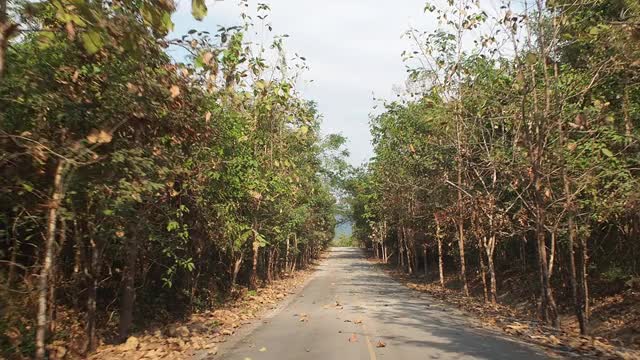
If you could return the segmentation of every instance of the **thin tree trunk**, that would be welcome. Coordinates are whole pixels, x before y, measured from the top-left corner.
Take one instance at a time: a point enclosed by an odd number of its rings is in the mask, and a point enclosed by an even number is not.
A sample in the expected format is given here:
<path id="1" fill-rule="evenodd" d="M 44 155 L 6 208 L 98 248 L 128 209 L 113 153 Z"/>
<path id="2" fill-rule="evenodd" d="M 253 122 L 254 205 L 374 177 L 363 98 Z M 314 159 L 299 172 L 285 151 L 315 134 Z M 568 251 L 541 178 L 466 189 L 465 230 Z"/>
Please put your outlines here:
<path id="1" fill-rule="evenodd" d="M 134 233 L 127 236 L 127 241 L 125 242 L 126 260 L 123 277 L 123 285 L 122 300 L 120 314 L 120 319 L 118 332 L 119 341 L 124 342 L 128 337 L 133 321 L 133 312 L 135 301 L 135 279 L 138 247 L 137 240 L 137 234 Z"/>
<path id="2" fill-rule="evenodd" d="M 82 282 L 82 276 L 84 273 L 84 267 L 83 263 L 84 255 L 84 247 L 82 243 L 82 237 L 78 227 L 77 219 L 73 219 L 73 224 L 74 250 L 74 264 L 72 278 L 73 283 L 75 288 L 79 289 Z M 79 298 L 74 296 L 72 300 L 76 308 L 78 305 Z"/>
<path id="3" fill-rule="evenodd" d="M 267 283 L 271 283 L 273 280 L 273 271 L 274 257 L 275 251 L 271 248 L 269 248 L 269 249 L 265 251 L 266 255 L 266 263 L 267 261 L 266 268 L 266 277 Z"/>
<path id="4" fill-rule="evenodd" d="M 402 230 L 402 226 L 397 232 L 398 236 L 398 255 L 399 259 L 398 264 L 399 268 L 403 270 L 403 272 L 405 268 L 404 261 L 404 246 L 403 244 L 404 238 Z"/>
<path id="5" fill-rule="evenodd" d="M 286 245 L 285 264 L 285 271 L 288 272 L 289 270 L 289 265 L 290 247 L 290 235 L 292 234 L 288 234 L 286 238 Z"/>
<path id="6" fill-rule="evenodd" d="M 298 248 L 298 243 L 297 236 L 294 232 L 294 247 L 293 247 L 296 252 L 296 253 L 292 260 L 291 271 L 289 272 L 293 273 L 295 271 L 297 262 L 298 254 L 297 256 Z"/>
<path id="7" fill-rule="evenodd" d="M 522 269 L 523 272 L 526 272 L 527 268 L 526 249 L 526 235 L 525 235 L 520 243 L 520 253 Z"/>
<path id="8" fill-rule="evenodd" d="M 47 217 L 47 226 L 43 264 L 40 274 L 38 284 L 38 305 L 36 335 L 36 359 L 41 360 L 45 358 L 46 349 L 47 325 L 47 297 L 49 289 L 49 279 L 53 262 L 57 220 L 58 220 L 58 211 L 64 198 L 64 187 L 63 178 L 66 172 L 67 166 L 65 160 L 58 160 L 53 179 L 53 189 Z"/>
<path id="9" fill-rule="evenodd" d="M 631 119 L 630 112 L 629 108 L 630 108 L 629 90 L 628 85 L 625 84 L 624 90 L 623 101 L 623 107 L 624 121 L 625 129 L 626 145 L 628 145 L 634 141 L 633 136 L 633 123 Z"/>
<path id="10" fill-rule="evenodd" d="M 94 237 L 94 227 L 90 225 L 90 247 L 91 251 L 90 272 L 91 277 L 90 282 L 87 299 L 87 317 L 86 326 L 87 346 L 86 348 L 87 352 L 93 352 L 97 348 L 96 325 L 96 310 L 97 290 L 99 281 L 99 277 L 101 273 L 100 256 L 100 249 Z"/>
<path id="11" fill-rule="evenodd" d="M 440 225 L 440 224 L 437 214 L 435 218 L 436 226 L 436 235 L 438 250 L 438 260 L 439 278 L 441 287 L 444 288 L 444 283 L 443 260 L 442 237 L 442 235 Z"/>
<path id="12" fill-rule="evenodd" d="M 64 218 L 60 218 L 59 240 L 52 261 L 51 269 L 51 273 L 49 297 L 49 312 L 48 316 L 49 320 L 49 326 L 48 330 L 51 334 L 55 333 L 56 329 L 56 312 L 57 308 L 56 303 L 56 290 L 58 281 L 57 272 L 57 265 L 56 261 L 66 241 L 66 233 L 67 229 L 66 222 Z"/>
<path id="13" fill-rule="evenodd" d="M 19 237 L 16 232 L 16 226 L 18 219 L 20 216 L 19 214 L 14 221 L 11 232 L 7 231 L 7 235 L 10 241 L 11 236 L 14 240 L 11 254 L 9 267 L 6 286 L 9 288 L 12 286 L 15 275 L 18 254 L 20 250 L 21 243 Z"/>
<path id="14" fill-rule="evenodd" d="M 587 334 L 587 326 L 583 300 L 581 294 L 578 290 L 576 265 L 575 258 L 575 252 L 577 232 L 575 221 L 575 213 L 572 196 L 571 184 L 564 162 L 562 158 L 561 169 L 565 199 L 565 206 L 567 213 L 568 239 L 570 279 L 571 292 L 575 313 L 578 320 L 580 332 L 583 336 Z M 561 121 L 559 122 L 560 142 L 561 149 L 564 147 L 565 137 L 564 127 Z"/>
<path id="15" fill-rule="evenodd" d="M 407 236 L 407 232 L 408 232 L 407 228 L 403 226 L 402 228 L 403 236 L 403 242 L 406 260 L 406 271 L 408 274 L 412 274 L 413 270 L 411 262 L 412 255 L 411 252 L 411 248 L 408 243 L 408 240 L 409 236 Z"/>
<path id="16" fill-rule="evenodd" d="M 483 286 L 483 291 L 484 301 L 487 302 L 489 301 L 488 297 L 488 293 L 486 277 L 486 265 L 485 265 L 483 252 L 484 248 L 483 241 L 481 240 L 480 239 L 479 244 L 480 247 L 478 252 L 481 269 L 481 278 Z"/>
<path id="17" fill-rule="evenodd" d="M 582 286 L 584 309 L 585 320 L 587 324 L 590 317 L 589 286 L 588 285 L 588 247 L 586 239 L 585 240 L 582 236 L 580 240 L 581 245 L 582 255 Z"/>
<path id="18" fill-rule="evenodd" d="M 254 240 L 252 246 L 252 265 L 250 277 L 249 282 L 249 288 L 252 290 L 256 290 L 258 286 L 257 285 L 257 269 L 259 253 L 259 243 L 256 238 L 254 233 Z"/>
<path id="19" fill-rule="evenodd" d="M 543 317 L 549 320 L 553 327 L 559 327 L 559 322 L 557 310 L 550 282 L 549 266 L 548 266 L 546 246 L 545 235 L 545 231 L 543 227 L 539 225 L 537 237 L 539 259 L 542 285 L 543 313 L 544 311 Z"/>
<path id="20" fill-rule="evenodd" d="M 462 152 L 461 125 L 461 119 L 459 115 L 456 124 L 457 150 L 457 160 L 456 164 L 457 168 L 457 202 L 458 212 L 456 220 L 458 235 L 458 241 L 460 264 L 460 279 L 462 283 L 464 295 L 469 297 L 469 292 L 466 275 L 465 251 L 464 246 L 465 239 L 464 228 L 463 197 L 462 192 L 463 180 L 462 176 L 463 170 L 462 162 L 463 156 Z"/>
<path id="21" fill-rule="evenodd" d="M 240 254 L 238 258 L 234 260 L 232 275 L 231 284 L 231 288 L 234 289 L 237 282 L 237 277 L 240 270 L 243 259 L 243 254 L 241 251 Z"/>
<path id="22" fill-rule="evenodd" d="M 428 265 L 427 261 L 428 255 L 427 253 L 428 249 L 426 241 L 423 245 L 423 259 L 424 271 L 425 279 L 428 275 Z"/>
<path id="23" fill-rule="evenodd" d="M 493 250 L 486 248 L 490 279 L 490 292 L 491 294 L 490 299 L 492 304 L 497 304 L 497 286 L 495 268 L 494 263 Z"/>

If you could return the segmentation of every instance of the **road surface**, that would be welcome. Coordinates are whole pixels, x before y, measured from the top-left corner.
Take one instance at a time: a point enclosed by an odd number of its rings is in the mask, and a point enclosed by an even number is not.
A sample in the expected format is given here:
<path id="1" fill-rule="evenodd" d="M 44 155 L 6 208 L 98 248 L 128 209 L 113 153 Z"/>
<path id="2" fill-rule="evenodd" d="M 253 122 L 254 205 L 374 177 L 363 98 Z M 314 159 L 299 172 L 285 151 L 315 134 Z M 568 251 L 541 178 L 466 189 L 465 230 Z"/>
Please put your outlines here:
<path id="1" fill-rule="evenodd" d="M 302 291 L 280 310 L 244 335 L 240 333 L 235 341 L 222 345 L 216 359 L 233 360 L 286 360 L 290 359 L 319 360 L 349 360 L 458 359 L 488 359 L 509 360 L 544 359 L 548 357 L 540 350 L 479 328 L 461 312 L 446 305 L 426 295 L 409 289 L 391 278 L 377 267 L 366 261 L 362 250 L 351 248 L 332 248 L 329 259 L 322 264 Z"/>

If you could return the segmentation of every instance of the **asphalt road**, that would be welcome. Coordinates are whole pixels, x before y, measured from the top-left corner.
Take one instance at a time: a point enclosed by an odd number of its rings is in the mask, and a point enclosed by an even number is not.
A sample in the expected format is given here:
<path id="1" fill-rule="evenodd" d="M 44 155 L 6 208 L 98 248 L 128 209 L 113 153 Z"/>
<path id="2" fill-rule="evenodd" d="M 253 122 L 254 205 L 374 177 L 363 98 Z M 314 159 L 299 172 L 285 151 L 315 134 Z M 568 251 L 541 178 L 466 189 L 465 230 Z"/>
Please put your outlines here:
<path id="1" fill-rule="evenodd" d="M 304 288 L 281 309 L 245 334 L 238 334 L 238 339 L 221 347 L 217 359 L 232 360 L 276 360 L 299 359 L 311 360 L 440 359 L 544 359 L 548 357 L 540 350 L 482 329 L 460 311 L 447 306 L 428 296 L 409 289 L 394 280 L 374 265 L 367 262 L 361 250 L 350 248 L 332 248 L 329 260 L 325 261 Z"/>

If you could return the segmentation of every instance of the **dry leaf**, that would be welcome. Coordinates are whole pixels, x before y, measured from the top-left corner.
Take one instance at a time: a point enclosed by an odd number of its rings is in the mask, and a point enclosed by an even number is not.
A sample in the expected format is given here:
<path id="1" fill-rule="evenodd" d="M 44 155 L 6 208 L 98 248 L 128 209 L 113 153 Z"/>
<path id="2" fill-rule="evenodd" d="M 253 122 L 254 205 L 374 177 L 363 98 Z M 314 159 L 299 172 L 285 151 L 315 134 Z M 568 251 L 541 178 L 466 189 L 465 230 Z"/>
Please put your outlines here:
<path id="1" fill-rule="evenodd" d="M 73 41 L 75 39 L 76 35 L 75 27 L 72 21 L 66 23 L 65 28 L 67 32 L 67 38 L 71 41 Z"/>
<path id="2" fill-rule="evenodd" d="M 348 340 L 350 342 L 357 342 L 358 340 L 358 338 L 356 334 L 354 332 Z"/>
<path id="3" fill-rule="evenodd" d="M 208 111 L 205 115 L 205 121 L 208 122 L 210 121 L 211 116 L 211 112 Z"/>
<path id="4" fill-rule="evenodd" d="M 172 98 L 175 98 L 180 95 L 180 88 L 178 86 L 174 85 L 172 85 L 169 90 Z"/>
<path id="5" fill-rule="evenodd" d="M 210 52 L 206 52 L 208 53 L 203 54 L 202 59 L 203 63 L 207 65 L 209 65 L 213 57 L 213 54 Z"/>
<path id="6" fill-rule="evenodd" d="M 88 136 L 87 134 L 86 140 L 87 140 L 89 144 L 94 144 L 98 142 L 98 135 L 99 133 L 97 129 L 92 129 L 89 134 Z"/>
<path id="7" fill-rule="evenodd" d="M 386 347 L 386 343 L 382 342 L 384 341 L 379 340 L 376 345 L 377 349 L 378 348 Z"/>
<path id="8" fill-rule="evenodd" d="M 100 143 L 107 143 L 111 142 L 112 138 L 112 136 L 109 132 L 102 130 L 100 130 L 97 136 L 97 142 Z"/>

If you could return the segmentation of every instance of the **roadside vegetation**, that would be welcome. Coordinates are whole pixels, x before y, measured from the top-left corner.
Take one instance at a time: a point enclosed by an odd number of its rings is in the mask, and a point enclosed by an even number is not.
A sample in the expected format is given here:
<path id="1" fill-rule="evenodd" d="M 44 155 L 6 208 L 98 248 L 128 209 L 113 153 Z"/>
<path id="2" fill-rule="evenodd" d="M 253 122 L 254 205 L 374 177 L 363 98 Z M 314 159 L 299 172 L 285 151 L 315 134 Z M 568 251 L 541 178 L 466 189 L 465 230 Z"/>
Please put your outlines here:
<path id="1" fill-rule="evenodd" d="M 405 35 L 413 46 L 403 54 L 409 73 L 407 84 L 409 94 L 384 105 L 384 110 L 370 121 L 376 155 L 368 165 L 356 170 L 347 185 L 354 224 L 354 237 L 374 250 L 375 256 L 409 274 L 426 276 L 426 281 L 458 290 L 464 297 L 476 296 L 490 304 L 507 304 L 552 327 L 576 333 L 605 336 L 616 343 L 640 348 L 640 309 L 638 296 L 640 280 L 640 171 L 640 3 L 634 0 L 605 0 L 503 1 L 496 7 L 483 8 L 485 2 L 450 0 L 443 6 L 427 3 L 425 16 L 437 23 L 435 32 L 412 28 Z"/>
<path id="2" fill-rule="evenodd" d="M 344 234 L 342 234 L 334 238 L 332 242 L 332 246 L 341 247 L 350 247 L 357 246 L 358 244 L 351 236 Z"/>
<path id="3" fill-rule="evenodd" d="M 324 162 L 340 158 L 344 139 L 336 135 L 324 140 L 319 134 L 320 117 L 314 103 L 304 100 L 295 88 L 299 77 L 306 68 L 304 57 L 285 53 L 285 36 L 271 35 L 269 43 L 255 43 L 256 33 L 271 33 L 268 5 L 258 4 L 256 27 L 248 14 L 243 13 L 239 26 L 208 31 L 192 30 L 177 39 L 168 38 L 174 6 L 170 1 L 93 2 L 58 0 L 30 2 L 0 1 L 0 358 L 43 358 L 61 351 L 50 344 L 64 344 L 66 357 L 87 356 L 101 343 L 118 343 L 152 323 L 182 318 L 193 312 L 210 309 L 256 289 L 309 264 L 333 239 L 335 199 L 330 190 L 332 174 Z M 193 0 L 192 15 L 200 20 L 207 13 L 204 0 Z M 178 59 L 169 58 L 167 49 L 179 54 Z"/>

